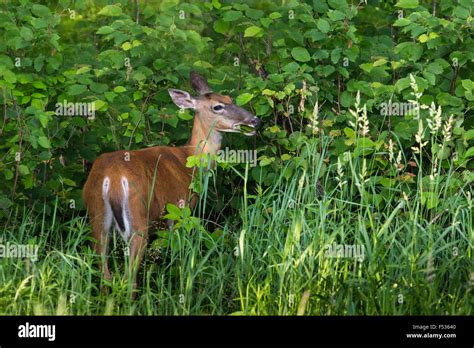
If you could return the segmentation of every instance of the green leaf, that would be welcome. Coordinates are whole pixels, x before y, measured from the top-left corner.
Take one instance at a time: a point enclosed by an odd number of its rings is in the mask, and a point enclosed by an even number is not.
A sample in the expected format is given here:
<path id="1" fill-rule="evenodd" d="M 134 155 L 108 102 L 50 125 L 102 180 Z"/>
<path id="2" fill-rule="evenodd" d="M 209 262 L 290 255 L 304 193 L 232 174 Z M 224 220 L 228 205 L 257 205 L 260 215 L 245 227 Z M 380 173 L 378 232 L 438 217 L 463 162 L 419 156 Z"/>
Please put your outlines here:
<path id="1" fill-rule="evenodd" d="M 11 58 L 5 55 L 1 54 L 0 55 L 0 68 L 2 65 L 4 69 L 5 68 L 12 69 L 14 65 L 13 66 L 13 62 Z M 1 67 L 0 69 L 2 69 Z"/>
<path id="2" fill-rule="evenodd" d="M 357 146 L 364 147 L 374 147 L 375 145 L 375 144 L 371 139 L 364 137 L 362 138 L 358 138 L 357 141 Z"/>
<path id="3" fill-rule="evenodd" d="M 395 84 L 395 87 L 398 92 L 400 92 L 405 89 L 409 87 L 410 85 L 410 79 L 408 78 L 402 78 L 398 80 L 397 80 Z"/>
<path id="4" fill-rule="evenodd" d="M 192 119 L 193 119 L 194 116 L 191 113 L 187 112 L 179 112 L 178 114 L 178 118 L 183 120 L 188 121 Z"/>
<path id="5" fill-rule="evenodd" d="M 146 78 L 145 74 L 139 71 L 135 71 L 137 72 L 133 73 L 133 79 L 137 81 L 141 81 L 146 80 Z"/>
<path id="6" fill-rule="evenodd" d="M 330 30 L 330 25 L 328 21 L 322 18 L 320 18 L 317 23 L 317 27 L 320 31 L 324 33 L 328 33 Z"/>
<path id="7" fill-rule="evenodd" d="M 51 15 L 49 8 L 43 5 L 34 4 L 31 8 L 32 13 L 36 16 L 39 17 L 47 17 Z"/>
<path id="8" fill-rule="evenodd" d="M 30 174 L 30 172 L 29 168 L 25 165 L 24 166 L 23 164 L 18 166 L 18 169 L 21 175 L 25 175 L 25 176 Z"/>
<path id="9" fill-rule="evenodd" d="M 312 29 L 306 32 L 305 32 L 304 36 L 305 38 L 309 38 L 313 41 L 320 41 L 326 38 L 327 36 L 327 35 L 316 29 Z"/>
<path id="10" fill-rule="evenodd" d="M 260 160 L 259 166 L 260 165 L 262 167 L 269 165 L 275 161 L 275 158 L 273 157 L 262 156 Z"/>
<path id="11" fill-rule="evenodd" d="M 132 44 L 129 42 L 128 41 L 124 42 L 121 46 L 121 48 L 125 51 L 127 51 L 131 49 L 132 48 Z"/>
<path id="12" fill-rule="evenodd" d="M 214 22 L 213 27 L 214 31 L 218 32 L 216 33 L 224 34 L 228 32 L 230 28 L 230 23 L 226 21 L 222 20 L 218 20 Z"/>
<path id="13" fill-rule="evenodd" d="M 217 229 L 211 234 L 211 238 L 214 240 L 218 240 L 224 233 L 225 232 L 221 229 Z"/>
<path id="14" fill-rule="evenodd" d="M 440 64 L 436 62 L 433 62 L 427 65 L 426 70 L 436 75 L 440 74 L 443 72 L 443 68 Z"/>
<path id="15" fill-rule="evenodd" d="M 341 55 L 341 49 L 339 48 L 335 48 L 331 53 L 331 62 L 336 65 L 339 60 Z"/>
<path id="16" fill-rule="evenodd" d="M 383 58 L 379 58 L 381 59 L 377 59 L 373 64 L 373 67 L 381 66 L 386 64 L 388 62 L 387 59 Z"/>
<path id="17" fill-rule="evenodd" d="M 201 67 L 207 69 L 213 68 L 212 64 L 211 64 L 208 62 L 200 60 L 199 60 L 197 61 L 196 61 L 193 65 L 197 67 Z"/>
<path id="18" fill-rule="evenodd" d="M 224 19 L 222 20 L 229 22 L 234 21 L 242 17 L 242 12 L 240 11 L 229 11 L 225 12 L 222 18 Z"/>
<path id="19" fill-rule="evenodd" d="M 167 124 L 171 125 L 173 128 L 177 128 L 176 127 L 179 122 L 179 118 L 176 116 L 170 116 L 172 117 L 167 117 L 162 120 Z"/>
<path id="20" fill-rule="evenodd" d="M 126 91 L 126 88 L 122 86 L 117 86 L 112 90 L 117 93 L 122 93 Z"/>
<path id="21" fill-rule="evenodd" d="M 51 152 L 49 151 L 42 151 L 39 155 L 39 159 L 42 161 L 46 161 L 50 160 L 52 156 L 51 157 Z"/>
<path id="22" fill-rule="evenodd" d="M 402 42 L 395 47 L 395 53 L 400 54 L 401 58 L 411 60 L 409 61 L 415 62 L 419 60 L 423 53 L 423 45 L 411 42 Z"/>
<path id="23" fill-rule="evenodd" d="M 397 19 L 394 23 L 393 26 L 397 27 L 401 27 L 406 26 L 412 23 L 411 22 L 411 21 L 405 18 L 399 18 L 401 19 Z"/>
<path id="24" fill-rule="evenodd" d="M 113 102 L 115 98 L 117 95 L 116 93 L 109 91 L 108 91 L 104 93 L 104 95 L 108 101 Z"/>
<path id="25" fill-rule="evenodd" d="M 40 122 L 42 127 L 45 128 L 47 127 L 49 120 L 49 118 L 47 114 L 43 113 L 39 113 L 38 116 L 38 118 Z"/>
<path id="26" fill-rule="evenodd" d="M 351 95 L 348 91 L 343 91 L 341 95 L 341 105 L 346 108 L 349 108 L 351 104 L 352 100 Z"/>
<path id="27" fill-rule="evenodd" d="M 31 22 L 32 26 L 36 29 L 40 29 L 47 28 L 49 23 L 49 21 L 44 19 L 38 18 L 34 18 Z"/>
<path id="28" fill-rule="evenodd" d="M 373 63 L 369 62 L 370 63 L 364 63 L 360 65 L 360 68 L 366 72 L 369 73 L 371 72 L 374 66 L 373 67 Z"/>
<path id="29" fill-rule="evenodd" d="M 115 29 L 109 26 L 102 26 L 102 27 L 98 29 L 96 33 L 99 34 L 104 35 L 109 34 L 115 31 Z"/>
<path id="30" fill-rule="evenodd" d="M 70 86 L 68 90 L 68 94 L 72 96 L 78 95 L 83 93 L 87 91 L 87 87 L 84 85 L 75 84 L 71 86 Z"/>
<path id="31" fill-rule="evenodd" d="M 62 180 L 65 185 L 75 187 L 76 185 L 76 183 L 72 180 L 67 178 L 63 178 Z"/>
<path id="32" fill-rule="evenodd" d="M 345 0 L 328 0 L 328 3 L 332 8 L 337 9 L 346 9 L 347 7 L 347 1 Z"/>
<path id="33" fill-rule="evenodd" d="M 34 37 L 32 30 L 27 27 L 23 26 L 20 31 L 20 35 L 23 39 L 27 41 L 31 41 Z"/>
<path id="34" fill-rule="evenodd" d="M 354 150 L 354 154 L 356 157 L 361 156 L 359 155 L 365 156 L 372 153 L 374 150 L 375 143 L 370 139 L 365 137 L 361 137 L 363 138 L 357 138 L 356 141 L 356 145 Z"/>
<path id="35" fill-rule="evenodd" d="M 277 19 L 282 17 L 282 15 L 278 12 L 272 12 L 269 16 L 270 19 Z"/>
<path id="36" fill-rule="evenodd" d="M 385 187 L 394 187 L 396 183 L 396 180 L 392 178 L 389 178 L 385 177 L 380 180 L 380 184 Z"/>
<path id="37" fill-rule="evenodd" d="M 423 34 L 419 36 L 418 39 L 421 43 L 425 43 L 425 42 L 429 41 L 429 39 L 428 35 L 424 34 Z"/>
<path id="38" fill-rule="evenodd" d="M 474 139 L 474 129 L 472 129 L 464 133 L 464 140 L 468 141 L 472 139 Z"/>
<path id="39" fill-rule="evenodd" d="M 433 192 L 422 192 L 421 195 L 421 203 L 429 209 L 435 208 L 439 203 L 439 199 L 437 195 Z"/>
<path id="40" fill-rule="evenodd" d="M 250 8 L 245 11 L 246 16 L 254 20 L 257 20 L 261 18 L 265 13 L 263 11 Z"/>
<path id="41" fill-rule="evenodd" d="M 244 37 L 252 37 L 257 36 L 257 35 L 262 33 L 262 29 L 260 27 L 256 26 L 250 26 L 245 30 Z"/>
<path id="42" fill-rule="evenodd" d="M 264 26 L 262 27 L 268 28 L 272 22 L 272 20 L 268 18 L 260 18 L 260 23 Z"/>
<path id="43" fill-rule="evenodd" d="M 466 158 L 474 157 L 474 147 L 470 147 L 466 152 L 465 151 L 464 158 L 468 159 Z"/>
<path id="44" fill-rule="evenodd" d="M 465 91 L 464 95 L 467 100 L 470 101 L 474 101 L 474 95 L 473 91 Z"/>
<path id="45" fill-rule="evenodd" d="M 141 100 L 142 99 L 144 94 L 143 93 L 142 91 L 135 91 L 133 94 L 133 99 L 134 101 L 139 100 Z"/>
<path id="46" fill-rule="evenodd" d="M 105 84 L 97 83 L 93 82 L 90 84 L 90 88 L 93 92 L 98 93 L 103 93 L 107 91 L 108 90 L 108 86 Z"/>
<path id="47" fill-rule="evenodd" d="M 14 176 L 13 172 L 11 170 L 7 169 L 4 170 L 4 175 L 6 180 L 11 180 Z"/>
<path id="48" fill-rule="evenodd" d="M 461 81 L 461 83 L 464 89 L 469 90 L 467 91 L 472 91 L 474 88 L 474 82 L 472 80 L 468 79 L 465 79 Z"/>
<path id="49" fill-rule="evenodd" d="M 322 69 L 322 75 L 326 77 L 330 75 L 335 71 L 335 67 L 331 65 L 325 65 Z"/>
<path id="50" fill-rule="evenodd" d="M 292 72 L 292 73 L 296 72 L 300 68 L 299 64 L 295 62 L 290 62 L 292 63 L 289 63 L 282 68 L 283 71 L 288 72 Z"/>
<path id="51" fill-rule="evenodd" d="M 411 9 L 415 8 L 419 6 L 419 0 L 399 0 L 396 4 L 395 6 L 398 7 L 407 9 Z"/>
<path id="52" fill-rule="evenodd" d="M 463 105 L 463 103 L 462 99 L 456 97 L 451 95 L 451 94 L 444 92 L 442 92 L 438 94 L 437 93 L 436 97 L 438 104 L 442 106 L 453 106 L 458 107 Z"/>
<path id="53" fill-rule="evenodd" d="M 17 81 L 16 76 L 12 71 L 8 70 L 4 70 L 2 73 L 0 70 L 0 72 L 3 76 L 3 78 L 6 82 L 14 84 L 12 83 L 15 83 Z"/>
<path id="54" fill-rule="evenodd" d="M 436 76 L 433 74 L 429 72 L 425 71 L 422 72 L 423 77 L 427 79 L 430 84 L 434 86 L 436 82 Z"/>
<path id="55" fill-rule="evenodd" d="M 179 220 L 182 214 L 180 208 L 179 208 L 175 205 L 167 202 L 166 207 L 168 213 L 167 215 L 169 219 L 174 220 Z"/>
<path id="56" fill-rule="evenodd" d="M 77 70 L 76 71 L 76 75 L 78 75 L 89 72 L 92 69 L 88 66 L 83 66 L 85 67 L 81 67 Z"/>
<path id="57" fill-rule="evenodd" d="M 345 18 L 345 14 L 343 12 L 336 10 L 330 10 L 328 13 L 328 17 L 333 21 L 343 20 Z"/>
<path id="58" fill-rule="evenodd" d="M 108 5 L 104 7 L 98 12 L 98 15 L 110 16 L 115 17 L 115 16 L 119 16 L 122 14 L 122 10 L 119 6 L 115 5 Z"/>
<path id="59" fill-rule="evenodd" d="M 94 103 L 94 110 L 97 111 L 101 109 L 104 105 L 106 105 L 108 104 L 101 100 L 95 100 Z"/>
<path id="60" fill-rule="evenodd" d="M 244 93 L 240 95 L 236 98 L 236 101 L 237 105 L 244 105 L 248 103 L 254 96 L 253 94 L 249 93 Z"/>
<path id="61" fill-rule="evenodd" d="M 309 53 L 306 48 L 302 47 L 296 47 L 292 49 L 291 54 L 294 59 L 301 62 L 308 62 L 311 58 Z"/>
<path id="62" fill-rule="evenodd" d="M 42 56 L 38 56 L 34 61 L 34 67 L 37 72 L 41 71 L 44 65 L 44 57 Z"/>
<path id="63" fill-rule="evenodd" d="M 47 90 L 47 86 L 41 81 L 34 81 L 32 85 L 34 85 L 32 86 L 38 89 Z"/>
<path id="64" fill-rule="evenodd" d="M 345 144 L 350 146 L 350 145 L 354 144 L 356 138 L 356 134 L 354 130 L 352 128 L 346 127 L 345 127 L 343 131 L 347 137 L 347 138 L 344 142 Z"/>
<path id="65" fill-rule="evenodd" d="M 3 195 L 1 195 L 0 198 L 0 209 L 4 209 L 5 210 L 9 208 L 9 207 L 13 205 L 13 203 L 7 196 Z"/>
<path id="66" fill-rule="evenodd" d="M 454 16 L 462 19 L 466 19 L 469 17 L 470 13 L 468 9 L 463 7 L 458 6 L 454 8 L 453 14 Z"/>
<path id="67" fill-rule="evenodd" d="M 50 140 L 46 137 L 44 136 L 40 136 L 38 139 L 38 144 L 44 148 L 48 149 L 51 148 Z"/>

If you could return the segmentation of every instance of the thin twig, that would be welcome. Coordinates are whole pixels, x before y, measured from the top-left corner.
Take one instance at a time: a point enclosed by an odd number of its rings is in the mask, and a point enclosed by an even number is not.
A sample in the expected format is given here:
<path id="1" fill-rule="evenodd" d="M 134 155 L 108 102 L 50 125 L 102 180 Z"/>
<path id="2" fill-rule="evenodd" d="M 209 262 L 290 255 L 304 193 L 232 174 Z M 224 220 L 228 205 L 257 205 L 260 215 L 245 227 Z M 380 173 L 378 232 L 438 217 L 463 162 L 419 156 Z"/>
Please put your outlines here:
<path id="1" fill-rule="evenodd" d="M 137 0 L 135 1 L 136 7 L 136 23 L 139 24 L 139 0 Z"/>

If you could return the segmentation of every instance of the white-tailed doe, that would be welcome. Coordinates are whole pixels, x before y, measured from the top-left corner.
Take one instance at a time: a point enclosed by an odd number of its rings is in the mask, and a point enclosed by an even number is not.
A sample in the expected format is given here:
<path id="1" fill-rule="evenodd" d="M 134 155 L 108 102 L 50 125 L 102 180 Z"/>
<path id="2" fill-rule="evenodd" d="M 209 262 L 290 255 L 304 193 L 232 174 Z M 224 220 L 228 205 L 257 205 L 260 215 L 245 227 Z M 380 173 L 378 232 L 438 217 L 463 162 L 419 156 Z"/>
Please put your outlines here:
<path id="1" fill-rule="evenodd" d="M 134 287 L 136 287 L 136 275 L 146 247 L 149 227 L 152 222 L 158 221 L 165 211 L 166 203 L 172 203 L 176 205 L 181 201 L 187 202 L 192 208 L 196 202 L 196 197 L 191 196 L 189 188 L 193 174 L 193 169 L 185 167 L 188 156 L 204 154 L 216 154 L 221 148 L 222 132 L 242 132 L 246 135 L 254 135 L 256 127 L 260 124 L 260 120 L 254 115 L 233 103 L 232 98 L 211 91 L 205 78 L 196 73 L 190 73 L 191 85 L 198 95 L 194 97 L 182 90 L 170 89 L 169 93 L 175 104 L 181 108 L 195 109 L 195 115 L 191 138 L 185 146 L 177 147 L 159 146 L 130 151 L 117 151 L 100 155 L 94 163 L 83 190 L 83 195 L 92 226 L 92 231 L 95 242 L 95 249 L 100 258 L 100 267 L 106 279 L 111 279 L 107 261 L 107 247 L 111 230 L 117 231 L 130 246 L 130 264 Z"/>

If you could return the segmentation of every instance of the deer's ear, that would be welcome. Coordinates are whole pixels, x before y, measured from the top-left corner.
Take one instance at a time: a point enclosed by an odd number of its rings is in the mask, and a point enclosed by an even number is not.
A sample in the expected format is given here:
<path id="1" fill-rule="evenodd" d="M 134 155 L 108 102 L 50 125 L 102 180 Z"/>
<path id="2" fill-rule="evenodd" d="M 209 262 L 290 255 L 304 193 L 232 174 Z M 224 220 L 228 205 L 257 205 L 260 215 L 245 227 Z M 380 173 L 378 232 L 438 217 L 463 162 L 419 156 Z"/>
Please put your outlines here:
<path id="1" fill-rule="evenodd" d="M 208 85 L 206 78 L 199 74 L 195 72 L 191 72 L 190 75 L 190 79 L 192 88 L 200 95 L 211 92 L 211 90 Z"/>
<path id="2" fill-rule="evenodd" d="M 188 92 L 176 89 L 169 89 L 168 91 L 173 101 L 178 107 L 183 108 L 189 108 L 194 109 L 195 107 L 195 100 Z"/>

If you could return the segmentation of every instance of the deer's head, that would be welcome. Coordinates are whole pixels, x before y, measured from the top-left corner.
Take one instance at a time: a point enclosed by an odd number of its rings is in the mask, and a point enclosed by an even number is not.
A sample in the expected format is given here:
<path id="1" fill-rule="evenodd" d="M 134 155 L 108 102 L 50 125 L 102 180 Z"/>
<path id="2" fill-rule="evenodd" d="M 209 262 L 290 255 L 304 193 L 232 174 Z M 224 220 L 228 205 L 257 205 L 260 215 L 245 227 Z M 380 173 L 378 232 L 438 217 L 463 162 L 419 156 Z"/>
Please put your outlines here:
<path id="1" fill-rule="evenodd" d="M 251 113 L 233 103 L 233 99 L 226 95 L 222 95 L 214 92 L 209 88 L 207 80 L 203 76 L 191 71 L 190 78 L 192 87 L 198 95 L 195 98 L 185 91 L 170 88 L 169 93 L 175 104 L 181 108 L 188 108 L 196 110 L 196 116 L 202 127 L 219 132 L 240 132 L 248 136 L 255 135 L 256 129 L 261 123 L 260 119 Z"/>

